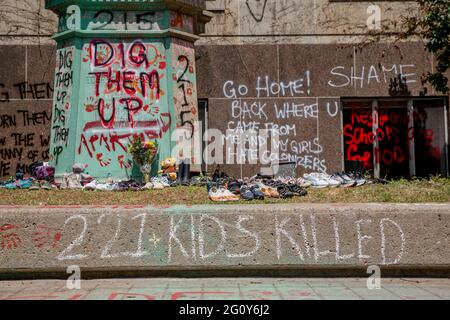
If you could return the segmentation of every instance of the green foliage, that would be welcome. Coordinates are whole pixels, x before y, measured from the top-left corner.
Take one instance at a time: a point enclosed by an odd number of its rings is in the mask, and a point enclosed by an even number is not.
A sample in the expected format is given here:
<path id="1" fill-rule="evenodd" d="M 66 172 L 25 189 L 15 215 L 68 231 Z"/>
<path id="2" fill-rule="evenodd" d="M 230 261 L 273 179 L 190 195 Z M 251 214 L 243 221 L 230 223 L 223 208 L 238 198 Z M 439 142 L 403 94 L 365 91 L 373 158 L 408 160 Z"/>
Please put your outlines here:
<path id="1" fill-rule="evenodd" d="M 426 41 L 426 48 L 435 55 L 437 61 L 436 70 L 434 73 L 429 72 L 427 75 L 427 80 L 436 90 L 445 94 L 450 91 L 449 86 L 448 79 L 444 74 L 450 67 L 450 0 L 416 0 L 419 5 L 419 11 L 417 15 L 406 19 L 405 24 L 406 30 L 402 36 L 405 38 L 412 35 L 418 35 Z"/>

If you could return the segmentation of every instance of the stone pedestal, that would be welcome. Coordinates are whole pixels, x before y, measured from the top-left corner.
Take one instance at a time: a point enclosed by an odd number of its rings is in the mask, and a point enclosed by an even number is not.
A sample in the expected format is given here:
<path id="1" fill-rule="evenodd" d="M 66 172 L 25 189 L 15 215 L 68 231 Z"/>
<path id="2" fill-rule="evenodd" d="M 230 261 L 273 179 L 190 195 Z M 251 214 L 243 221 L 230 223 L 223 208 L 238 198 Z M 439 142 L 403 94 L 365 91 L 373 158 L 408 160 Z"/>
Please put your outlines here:
<path id="1" fill-rule="evenodd" d="M 188 136 L 196 134 L 198 116 L 194 43 L 209 17 L 204 8 L 204 1 L 133 0 L 111 1 L 81 0 L 46 0 L 46 7 L 59 15 L 59 29 L 54 38 L 57 43 L 57 58 L 51 133 L 51 164 L 56 167 L 56 178 L 71 170 L 73 163 L 86 163 L 88 173 L 101 180 L 110 175 L 116 179 L 127 179 L 140 174 L 127 151 L 128 144 L 138 135 L 145 141 L 158 140 L 160 148 L 156 163 L 169 156 L 175 142 L 171 140 L 171 135 L 176 128 L 186 128 Z"/>

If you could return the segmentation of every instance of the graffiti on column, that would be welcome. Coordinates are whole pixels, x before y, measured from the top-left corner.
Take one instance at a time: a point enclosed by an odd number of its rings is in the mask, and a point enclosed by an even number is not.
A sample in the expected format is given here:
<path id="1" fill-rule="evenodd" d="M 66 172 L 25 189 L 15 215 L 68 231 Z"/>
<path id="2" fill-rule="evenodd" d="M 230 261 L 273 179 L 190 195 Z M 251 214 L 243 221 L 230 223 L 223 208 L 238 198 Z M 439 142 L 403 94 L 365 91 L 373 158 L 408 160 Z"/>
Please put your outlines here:
<path id="1" fill-rule="evenodd" d="M 186 129 L 188 138 L 193 138 L 195 130 L 198 130 L 196 123 L 198 119 L 197 98 L 195 78 L 195 58 L 193 44 L 180 40 L 173 40 L 173 68 L 174 72 L 173 76 L 174 86 L 173 92 L 174 106 L 176 117 L 177 128 L 182 128 Z"/>
<path id="2" fill-rule="evenodd" d="M 179 29 L 188 32 L 193 33 L 194 29 L 193 28 L 193 17 L 188 15 L 186 15 L 180 12 L 170 11 L 170 27 Z"/>
<path id="3" fill-rule="evenodd" d="M 77 154 L 86 155 L 94 167 L 98 169 L 111 167 L 123 170 L 131 167 L 131 161 L 127 155 L 127 146 L 134 138 L 139 136 L 142 141 L 160 139 L 170 129 L 171 117 L 162 102 L 162 98 L 167 93 L 162 81 L 166 76 L 165 50 L 162 43 L 137 40 L 128 42 L 124 41 L 114 41 L 102 39 L 95 39 L 84 47 L 83 60 L 83 68 L 86 78 L 91 80 L 85 88 L 85 92 L 82 112 L 84 125 L 79 140 Z"/>
<path id="4" fill-rule="evenodd" d="M 118 31 L 128 30 L 132 31 L 141 30 L 160 30 L 163 28 L 162 24 L 164 17 L 163 12 L 159 11 L 155 12 L 141 11 L 122 11 L 101 10 L 97 11 L 84 11 L 82 19 L 86 22 L 81 26 L 87 30 L 114 30 Z M 67 24 L 66 22 L 70 15 L 67 15 L 60 17 L 59 32 L 67 31 Z"/>
<path id="5" fill-rule="evenodd" d="M 73 60 L 74 47 L 66 47 L 57 50 L 57 61 L 55 75 L 55 86 L 52 127 L 51 125 L 53 141 L 53 147 L 51 151 L 51 155 L 55 163 L 58 163 L 59 158 L 66 148 L 67 148 L 69 135 L 71 102 L 73 79 L 73 72 L 72 68 Z"/>

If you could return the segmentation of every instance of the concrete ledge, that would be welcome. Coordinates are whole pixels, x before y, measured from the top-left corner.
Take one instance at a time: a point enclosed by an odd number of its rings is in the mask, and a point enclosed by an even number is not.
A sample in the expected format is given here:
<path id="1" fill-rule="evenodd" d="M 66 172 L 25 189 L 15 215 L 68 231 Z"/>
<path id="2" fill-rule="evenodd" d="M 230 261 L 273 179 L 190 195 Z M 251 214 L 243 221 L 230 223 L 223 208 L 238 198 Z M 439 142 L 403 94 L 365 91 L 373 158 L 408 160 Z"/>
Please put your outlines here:
<path id="1" fill-rule="evenodd" d="M 25 278 L 30 276 L 53 277 L 67 277 L 66 268 L 72 265 L 80 266 L 84 277 L 140 275 L 164 276 L 177 275 L 185 276 L 264 275 L 270 276 L 327 275 L 365 275 L 368 265 L 377 265 L 390 274 L 418 276 L 431 275 L 450 275 L 450 204 L 302 204 L 296 205 L 195 206 L 191 207 L 179 206 L 160 208 L 140 206 L 92 206 L 36 207 L 0 206 L 0 278 Z"/>

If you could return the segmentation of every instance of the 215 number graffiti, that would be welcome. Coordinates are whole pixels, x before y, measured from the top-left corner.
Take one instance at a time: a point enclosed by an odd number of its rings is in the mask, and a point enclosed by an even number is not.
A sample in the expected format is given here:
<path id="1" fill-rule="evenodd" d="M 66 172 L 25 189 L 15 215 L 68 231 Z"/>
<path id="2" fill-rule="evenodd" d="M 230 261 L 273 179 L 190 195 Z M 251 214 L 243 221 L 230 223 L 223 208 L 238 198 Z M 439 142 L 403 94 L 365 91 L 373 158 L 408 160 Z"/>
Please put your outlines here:
<path id="1" fill-rule="evenodd" d="M 185 78 L 186 74 L 188 71 L 190 62 L 188 57 L 184 55 L 180 55 L 177 60 L 181 63 L 184 63 L 184 69 L 180 76 L 177 79 L 177 84 L 179 84 L 178 88 L 181 90 L 183 97 L 183 102 L 181 106 L 183 108 L 189 107 L 190 105 L 187 99 L 186 84 L 191 84 L 191 81 Z M 189 139 L 193 137 L 195 128 L 191 120 L 185 120 L 185 115 L 193 113 L 191 110 L 184 110 L 180 112 L 181 126 L 189 125 L 191 130 Z"/>

